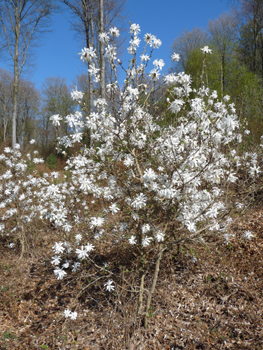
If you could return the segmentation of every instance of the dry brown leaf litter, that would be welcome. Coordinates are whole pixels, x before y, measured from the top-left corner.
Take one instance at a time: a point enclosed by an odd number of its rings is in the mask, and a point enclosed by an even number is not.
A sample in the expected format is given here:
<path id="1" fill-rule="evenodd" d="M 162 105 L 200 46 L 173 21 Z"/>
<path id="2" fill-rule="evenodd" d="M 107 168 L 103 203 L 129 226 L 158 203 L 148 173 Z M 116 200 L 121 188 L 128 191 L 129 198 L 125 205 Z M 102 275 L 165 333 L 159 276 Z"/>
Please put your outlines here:
<path id="1" fill-rule="evenodd" d="M 145 330 L 142 326 L 142 320 L 137 316 L 136 296 L 119 288 L 113 297 L 94 284 L 89 290 L 85 290 L 85 286 L 88 282 L 84 275 L 77 278 L 69 277 L 62 281 L 55 280 L 52 267 L 42 257 L 50 253 L 52 242 L 48 234 L 43 238 L 45 243 L 36 241 L 34 255 L 28 254 L 19 261 L 19 251 L 10 251 L 6 240 L 2 239 L 0 247 L 0 349 L 72 349 L 84 350 L 123 349 L 163 349 L 240 349 L 263 350 L 263 322 L 262 318 L 263 268 L 262 258 L 263 238 L 263 210 L 254 210 L 233 224 L 232 231 L 235 235 L 228 246 L 220 239 L 211 238 L 207 244 L 191 246 L 198 261 L 192 261 L 189 247 L 185 246 L 163 258 L 158 285 L 153 300 L 149 329 Z M 109 265 L 115 266 L 116 261 L 124 259 L 125 255 L 115 247 L 113 252 L 104 252 Z M 79 313 L 76 321 L 65 319 L 62 312 L 70 306 Z M 251 230 L 256 237 L 251 240 L 245 240 L 242 235 L 247 230 Z M 132 271 L 125 280 L 135 282 L 136 278 Z"/>

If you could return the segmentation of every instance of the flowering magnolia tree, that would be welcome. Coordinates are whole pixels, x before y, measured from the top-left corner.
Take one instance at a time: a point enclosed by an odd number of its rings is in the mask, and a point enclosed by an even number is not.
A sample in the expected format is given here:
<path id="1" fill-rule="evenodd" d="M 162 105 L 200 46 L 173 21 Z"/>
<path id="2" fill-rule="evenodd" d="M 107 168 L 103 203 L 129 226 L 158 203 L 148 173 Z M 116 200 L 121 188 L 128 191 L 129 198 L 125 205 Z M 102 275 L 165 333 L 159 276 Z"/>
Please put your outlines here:
<path id="1" fill-rule="evenodd" d="M 230 186 L 237 181 L 237 170 L 245 164 L 251 179 L 256 177 L 260 171 L 255 155 L 238 156 L 236 149 L 242 141 L 241 129 L 233 105 L 226 95 L 223 101 L 218 101 L 217 94 L 203 86 L 196 92 L 191 87 L 191 77 L 183 73 L 167 75 L 161 78 L 161 72 L 164 65 L 163 60 L 153 60 L 153 69 L 148 69 L 153 50 L 161 45 L 161 41 L 151 34 L 144 35 L 145 46 L 138 62 L 137 52 L 141 39 L 139 25 L 131 24 L 130 29 L 131 38 L 128 52 L 132 55 L 123 86 L 119 86 L 116 77 L 116 67 L 123 65 L 116 57 L 114 37 L 118 36 L 118 30 L 113 28 L 99 38 L 106 44 L 105 53 L 112 67 L 111 80 L 106 87 L 106 99 L 99 98 L 94 101 L 94 112 L 85 117 L 84 111 L 65 117 L 72 133 L 59 139 L 59 149 L 71 147 L 77 143 L 81 144 L 80 151 L 68 159 L 66 170 L 71 174 L 67 181 L 56 184 L 49 182 L 39 183 L 39 187 L 33 194 L 40 204 L 33 209 L 65 231 L 68 237 L 75 235 L 74 242 L 68 240 L 57 242 L 53 248 L 55 254 L 52 260 L 57 278 L 62 279 L 70 273 L 80 271 L 83 261 L 89 260 L 101 241 L 110 246 L 117 243 L 133 251 L 138 263 L 138 285 L 131 290 L 138 295 L 138 312 L 145 316 L 146 328 L 151 301 L 157 282 L 161 259 L 165 251 L 171 252 L 174 245 L 187 240 L 202 239 L 206 234 L 220 234 L 228 238 L 229 213 L 232 208 L 241 209 L 242 205 L 226 194 Z M 157 82 L 161 79 L 162 90 L 167 99 L 167 111 L 157 116 L 152 115 L 154 96 Z M 90 70 L 97 84 L 99 80 L 96 51 L 91 47 L 82 50 L 81 59 L 90 63 Z M 116 281 L 113 272 L 105 269 L 104 288 L 109 292 L 114 291 Z M 83 132 L 88 129 L 92 140 L 89 146 L 82 144 Z M 81 106 L 83 94 L 75 89 L 71 95 Z M 89 213 L 96 202 L 102 210 L 95 215 Z M 77 314 L 66 310 L 64 316 L 75 319 Z M 173 121 L 167 125 L 166 113 L 173 113 Z M 76 227 L 85 227 L 85 233 L 76 233 Z M 53 120 L 57 125 L 61 121 L 54 116 Z M 172 58 L 177 61 L 180 55 L 174 54 Z M 96 265 L 100 270 L 105 267 Z M 204 53 L 211 53 L 205 48 Z"/>

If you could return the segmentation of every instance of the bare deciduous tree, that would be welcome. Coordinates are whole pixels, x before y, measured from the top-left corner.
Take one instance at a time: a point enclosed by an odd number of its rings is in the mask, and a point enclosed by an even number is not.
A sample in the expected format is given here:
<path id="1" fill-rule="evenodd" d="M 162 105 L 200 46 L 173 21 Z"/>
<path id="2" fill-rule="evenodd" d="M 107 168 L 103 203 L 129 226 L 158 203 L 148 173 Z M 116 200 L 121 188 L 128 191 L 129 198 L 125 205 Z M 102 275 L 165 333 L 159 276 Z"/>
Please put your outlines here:
<path id="1" fill-rule="evenodd" d="M 225 88 L 226 69 L 227 63 L 230 61 L 237 43 L 238 25 L 238 20 L 235 12 L 229 12 L 222 14 L 214 20 L 209 20 L 208 25 L 208 30 L 212 37 L 211 41 L 214 45 L 214 47 L 218 55 L 220 60 L 221 72 L 221 83 L 220 81 L 221 89 L 221 97 L 223 97 Z"/>
<path id="2" fill-rule="evenodd" d="M 7 50 L 10 56 L 13 68 L 13 73 L 14 77 L 13 84 L 13 98 L 12 121 L 12 142 L 13 148 L 17 141 L 16 127 L 18 108 L 17 102 L 18 96 L 18 81 L 27 59 L 29 51 L 34 41 L 47 25 L 50 17 L 55 7 L 55 2 L 51 0 L 2 0 L 0 3 L 0 33 L 4 40 L 3 48 Z"/>
<path id="3" fill-rule="evenodd" d="M 186 69 L 186 67 L 189 56 L 190 53 L 197 49 L 199 49 L 208 43 L 210 40 L 208 33 L 203 29 L 201 28 L 194 27 L 192 31 L 187 30 L 187 29 L 180 33 L 180 35 L 175 39 L 173 41 L 171 48 L 172 53 L 176 52 L 176 53 L 180 54 L 180 61 L 179 61 L 177 66 L 179 71 L 183 70 L 184 72 Z"/>
<path id="4" fill-rule="evenodd" d="M 26 143 L 30 141 L 32 138 L 36 139 L 36 124 L 37 118 L 39 111 L 39 105 L 40 95 L 31 81 L 27 81 L 19 78 L 18 87 L 18 118 L 17 122 L 18 124 L 17 137 L 23 149 L 25 149 Z"/>
<path id="5" fill-rule="evenodd" d="M 47 77 L 43 83 L 41 88 L 42 98 L 42 107 L 39 119 L 39 127 L 41 131 L 39 138 L 43 153 L 49 153 L 51 149 L 55 147 L 55 138 L 62 135 L 59 134 L 68 134 L 67 124 L 62 121 L 60 125 L 56 128 L 52 124 L 50 119 L 53 115 L 58 114 L 63 118 L 75 112 L 76 107 L 76 103 L 72 99 L 70 94 L 70 90 L 67 84 L 65 78 L 55 77 Z"/>
<path id="6" fill-rule="evenodd" d="M 12 104 L 12 80 L 13 80 L 11 75 L 8 71 L 1 69 L 0 70 L 0 92 L 1 90 L 0 97 L 0 127 L 2 131 L 1 133 L 1 137 L 4 142 L 7 140 L 8 130 L 8 128 L 11 123 L 11 118 L 12 118 L 11 114 Z"/>
<path id="7" fill-rule="evenodd" d="M 70 10 L 73 16 L 73 20 L 72 25 L 77 34 L 87 47 L 94 47 L 99 54 L 100 66 L 102 69 L 101 76 L 101 80 L 104 84 L 101 83 L 101 88 L 106 88 L 103 86 L 105 83 L 105 68 L 103 55 L 103 45 L 100 45 L 99 38 L 99 34 L 104 31 L 115 25 L 121 28 L 124 17 L 123 14 L 126 0 L 74 0 L 61 0 Z M 93 88 L 91 74 L 89 74 L 89 94 L 88 98 L 89 102 L 89 112 L 92 112 Z"/>
<path id="8" fill-rule="evenodd" d="M 263 0 L 229 0 L 230 4 L 232 4 L 239 14 L 240 24 L 240 45 L 241 61 L 254 73 L 258 74 L 262 79 L 263 75 L 263 36 L 262 32 L 263 28 Z"/>

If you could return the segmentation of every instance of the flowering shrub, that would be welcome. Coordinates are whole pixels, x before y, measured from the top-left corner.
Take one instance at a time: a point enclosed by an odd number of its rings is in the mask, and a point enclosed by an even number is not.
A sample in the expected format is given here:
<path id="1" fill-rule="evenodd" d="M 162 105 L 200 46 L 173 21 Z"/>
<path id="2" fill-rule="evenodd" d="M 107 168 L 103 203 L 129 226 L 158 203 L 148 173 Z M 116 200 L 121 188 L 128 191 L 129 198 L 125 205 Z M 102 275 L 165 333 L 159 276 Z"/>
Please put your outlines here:
<path id="1" fill-rule="evenodd" d="M 16 233 L 22 247 L 22 254 L 25 247 L 26 234 L 25 236 L 25 226 L 35 218 L 39 213 L 39 209 L 34 202 L 34 193 L 38 188 L 48 185 L 45 179 L 38 178 L 27 173 L 28 168 L 32 169 L 32 165 L 43 163 L 43 160 L 37 157 L 38 152 L 34 150 L 33 154 L 29 153 L 26 155 L 26 159 L 23 159 L 19 144 L 17 144 L 14 150 L 8 147 L 4 148 L 4 154 L 0 154 L 0 161 L 2 164 L 4 170 L 0 178 L 0 209 L 4 210 L 4 215 L 1 216 L 0 231 L 3 232 L 7 232 L 5 222 L 12 222 L 12 226 L 8 228 L 10 233 Z M 14 247 L 14 243 L 10 243 L 10 247 Z"/>
<path id="2" fill-rule="evenodd" d="M 153 118 L 154 96 L 164 63 L 160 58 L 153 61 L 154 68 L 146 72 L 153 50 L 161 45 L 161 41 L 151 34 L 144 35 L 145 46 L 138 62 L 137 50 L 141 40 L 139 26 L 133 23 L 130 27 L 131 38 L 128 52 L 132 55 L 124 84 L 121 88 L 116 79 L 116 67 L 122 63 L 116 58 L 116 50 L 113 40 L 116 35 L 116 28 L 100 38 L 106 43 L 106 54 L 112 69 L 112 80 L 107 85 L 107 99 L 98 98 L 94 103 L 94 111 L 86 117 L 81 111 L 66 118 L 72 133 L 59 139 L 59 145 L 67 148 L 82 142 L 84 128 L 89 128 L 92 143 L 89 147 L 83 144 L 81 150 L 67 161 L 66 170 L 72 174 L 68 181 L 56 184 L 40 180 L 35 184 L 39 189 L 29 192 L 40 202 L 38 207 L 27 207 L 33 213 L 38 212 L 70 235 L 75 234 L 75 242 L 68 240 L 57 242 L 53 248 L 55 254 L 52 260 L 56 277 L 62 280 L 70 271 L 75 272 L 81 269 L 82 262 L 88 260 L 102 241 L 105 245 L 119 244 L 133 251 L 138 261 L 139 287 L 132 290 L 139 293 L 139 313 L 145 314 L 145 326 L 157 280 L 162 255 L 166 251 L 172 251 L 172 246 L 186 240 L 199 239 L 210 233 L 227 235 L 227 228 L 232 219 L 228 215 L 233 207 L 239 209 L 244 206 L 228 195 L 229 188 L 236 182 L 238 169 L 245 165 L 252 180 L 260 171 L 256 157 L 247 153 L 244 157 L 237 154 L 237 147 L 242 141 L 241 128 L 233 105 L 226 95 L 223 101 L 218 101 L 217 94 L 204 87 L 196 91 L 191 88 L 191 77 L 183 73 L 166 75 L 162 79 L 164 94 L 169 94 L 167 110 L 175 116 L 170 124 L 165 123 L 165 112 Z M 93 47 L 82 49 L 81 60 L 88 60 L 95 82 L 99 82 L 96 51 Z M 105 271 L 104 288 L 109 292 L 115 292 L 114 274 L 102 266 L 95 265 Z M 154 264 L 154 272 L 145 305 L 145 278 Z M 74 90 L 71 96 L 81 104 L 82 93 Z M 100 212 L 92 215 L 92 206 L 99 202 Z M 14 198 L 19 198 L 14 184 L 11 190 Z M 73 318 L 71 312 L 66 309 L 65 316 Z M 76 226 L 86 231 L 76 233 Z M 179 56 L 174 54 L 173 59 L 178 60 Z M 211 51 L 205 46 L 204 53 Z M 8 180 L 8 171 L 4 176 Z M 252 238 L 251 232 L 247 237 Z"/>

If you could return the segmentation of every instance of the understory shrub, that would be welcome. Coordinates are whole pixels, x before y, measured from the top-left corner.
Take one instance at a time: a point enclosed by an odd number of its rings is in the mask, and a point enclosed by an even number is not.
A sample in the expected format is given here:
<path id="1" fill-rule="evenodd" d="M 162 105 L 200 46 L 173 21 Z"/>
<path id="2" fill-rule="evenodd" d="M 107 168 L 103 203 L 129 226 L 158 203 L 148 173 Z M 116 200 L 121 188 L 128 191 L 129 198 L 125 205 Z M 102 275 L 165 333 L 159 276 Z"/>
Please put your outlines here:
<path id="1" fill-rule="evenodd" d="M 52 169 L 56 169 L 58 168 L 58 164 L 56 155 L 52 153 L 47 157 L 46 162 L 46 166 L 47 164 L 48 168 Z"/>

